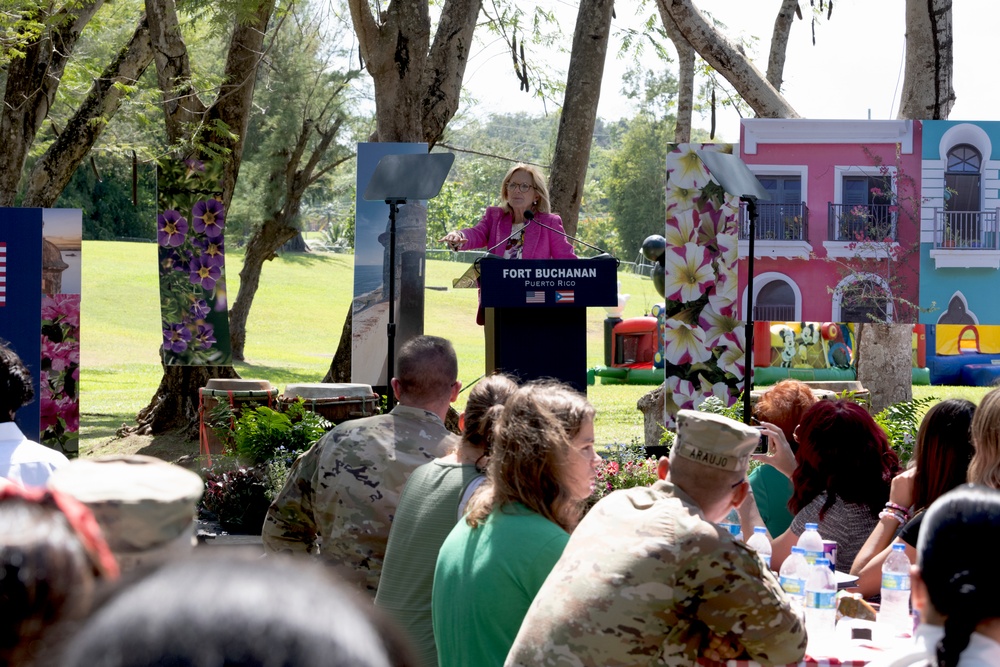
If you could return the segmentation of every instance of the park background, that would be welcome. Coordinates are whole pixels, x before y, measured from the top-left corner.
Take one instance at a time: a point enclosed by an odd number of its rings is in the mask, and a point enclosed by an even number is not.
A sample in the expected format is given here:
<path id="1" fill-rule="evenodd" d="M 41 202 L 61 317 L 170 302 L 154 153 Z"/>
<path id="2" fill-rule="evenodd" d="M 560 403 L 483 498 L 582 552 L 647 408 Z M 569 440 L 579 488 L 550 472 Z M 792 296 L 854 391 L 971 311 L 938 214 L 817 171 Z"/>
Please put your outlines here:
<path id="1" fill-rule="evenodd" d="M 350 248 L 354 192 L 352 150 L 377 130 L 370 77 L 356 70 L 358 42 L 343 4 L 305 1 L 288 7 L 258 77 L 241 169 L 227 223 L 230 295 L 239 287 L 240 246 L 271 211 L 304 230 L 316 224 L 327 247 Z M 84 311 L 82 396 L 85 439 L 108 437 L 154 395 L 159 374 L 160 326 L 143 315 L 158 302 L 154 289 L 124 296 L 154 274 L 155 260 L 143 260 L 143 243 L 120 244 L 121 239 L 144 240 L 155 238 L 155 165 L 179 137 L 164 124 L 154 68 L 149 66 L 113 117 L 92 122 L 104 131 L 57 200 L 47 204 L 30 188 L 21 203 L 84 210 Z M 575 5 L 558 2 L 517 6 L 487 5 L 464 82 L 462 103 L 437 144 L 461 156 L 443 193 L 430 207 L 429 234 L 472 223 L 496 197 L 499 178 L 513 159 L 551 164 Z M 652 4 L 618 5 L 581 208 L 580 234 L 628 260 L 635 259 L 642 238 L 663 231 L 663 154 L 673 135 L 677 86 L 669 45 Z M 823 3 L 799 3 L 805 17 L 794 24 L 789 43 L 786 93 L 804 116 L 892 118 L 897 105 L 902 65 L 902 5 L 844 1 L 828 14 Z M 298 357 L 321 358 L 332 353 L 343 316 L 337 300 L 349 292 L 342 274 L 323 281 L 317 264 L 298 274 L 276 270 L 299 261 L 288 251 L 262 269 L 261 300 L 248 316 L 246 361 L 236 365 L 244 377 L 263 376 L 280 386 Z M 89 84 L 133 28 L 142 3 L 125 1 L 100 5 L 85 31 L 28 157 L 12 180 L 46 162 L 49 150 L 70 132 L 69 123 Z M 218 47 L 233 30 L 231 8 L 196 2 L 182 6 L 180 29 L 188 42 L 194 89 L 206 98 L 218 91 L 225 52 Z M 966 78 L 989 44 L 980 27 L 994 10 L 989 4 L 970 2 L 955 8 L 957 116 L 989 120 L 988 88 Z M 306 122 L 338 132 L 319 174 L 295 205 L 282 208 L 283 157 Z M 750 57 L 760 59 L 779 2 L 738 3 L 699 2 Z M 733 93 L 711 68 L 699 67 L 694 141 L 708 141 L 709 93 L 719 98 L 716 141 L 735 141 Z M 521 92 L 512 66 L 490 67 L 509 60 L 511 37 L 527 46 L 531 89 Z M 440 316 L 429 310 L 426 331 L 470 310 L 451 303 Z M 4 71 L 12 71 L 19 57 L 15 43 L 4 43 Z M 324 362 L 289 377 L 296 381 L 319 379 Z M 282 307 L 257 313 L 270 293 L 276 293 Z M 642 314 L 650 305 L 634 300 L 625 314 Z M 117 318 L 91 317 L 108 303 Z M 116 395 L 111 402 L 96 399 L 104 390 Z M 591 347 L 591 360 L 600 361 L 599 345 Z M 643 290 L 626 284 L 622 290 L 635 295 Z M 5 190 L 6 204 L 15 203 L 14 194 Z M 623 424 L 640 418 L 631 412 Z M 103 284 L 94 276 L 110 274 Z"/>

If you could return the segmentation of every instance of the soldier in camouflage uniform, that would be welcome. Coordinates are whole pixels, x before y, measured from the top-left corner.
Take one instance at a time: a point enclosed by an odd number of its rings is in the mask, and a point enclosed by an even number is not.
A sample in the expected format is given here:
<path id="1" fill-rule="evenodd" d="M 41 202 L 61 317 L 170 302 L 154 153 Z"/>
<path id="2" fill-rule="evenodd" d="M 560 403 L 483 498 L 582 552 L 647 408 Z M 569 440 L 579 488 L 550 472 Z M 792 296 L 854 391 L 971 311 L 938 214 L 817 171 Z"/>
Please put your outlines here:
<path id="1" fill-rule="evenodd" d="M 678 435 L 669 460 L 661 458 L 658 471 L 660 480 L 650 487 L 619 490 L 598 502 L 574 531 L 563 554 L 534 599 L 506 661 L 506 666 L 555 666 L 694 665 L 700 655 L 713 659 L 750 658 L 766 665 L 793 663 L 804 657 L 806 635 L 802 621 L 790 605 L 779 584 L 759 556 L 715 525 L 747 498 L 749 486 L 745 478 L 748 459 L 760 436 L 755 429 L 718 415 L 683 410 L 678 413 Z"/>
<path id="2" fill-rule="evenodd" d="M 375 596 L 391 524 L 405 482 L 415 468 L 455 449 L 460 439 L 445 428 L 444 422 L 449 406 L 456 398 L 461 385 L 457 380 L 457 358 L 450 342 L 439 337 L 421 336 L 409 341 L 400 351 L 391 385 L 399 403 L 390 413 L 346 422 L 334 428 L 296 461 L 283 488 L 270 507 L 261 533 L 266 552 L 317 553 L 325 562 L 340 567 L 343 577 Z"/>

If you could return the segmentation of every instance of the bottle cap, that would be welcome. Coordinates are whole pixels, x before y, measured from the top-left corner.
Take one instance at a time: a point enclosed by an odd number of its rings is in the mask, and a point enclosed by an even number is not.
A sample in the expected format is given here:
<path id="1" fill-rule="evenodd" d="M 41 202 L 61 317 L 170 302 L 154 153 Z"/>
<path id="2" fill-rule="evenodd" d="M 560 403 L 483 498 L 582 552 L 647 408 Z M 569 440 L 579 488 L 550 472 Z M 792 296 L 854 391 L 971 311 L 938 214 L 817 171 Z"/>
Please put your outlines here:
<path id="1" fill-rule="evenodd" d="M 905 551 L 905 549 L 906 545 L 902 543 L 894 543 L 892 546 L 892 550 L 895 551 Z"/>
<path id="2" fill-rule="evenodd" d="M 767 530 L 766 527 L 761 526 L 758 526 L 754 527 L 754 533 L 757 534 L 766 534 Z"/>
<path id="3" fill-rule="evenodd" d="M 805 530 L 814 530 L 818 531 L 818 523 L 806 523 L 805 526 Z"/>
<path id="4" fill-rule="evenodd" d="M 815 566 L 821 566 L 829 568 L 830 564 L 829 559 L 825 558 L 817 558 L 815 562 Z"/>
<path id="5" fill-rule="evenodd" d="M 794 546 L 791 549 L 791 553 L 805 554 L 805 550 L 804 547 Z"/>

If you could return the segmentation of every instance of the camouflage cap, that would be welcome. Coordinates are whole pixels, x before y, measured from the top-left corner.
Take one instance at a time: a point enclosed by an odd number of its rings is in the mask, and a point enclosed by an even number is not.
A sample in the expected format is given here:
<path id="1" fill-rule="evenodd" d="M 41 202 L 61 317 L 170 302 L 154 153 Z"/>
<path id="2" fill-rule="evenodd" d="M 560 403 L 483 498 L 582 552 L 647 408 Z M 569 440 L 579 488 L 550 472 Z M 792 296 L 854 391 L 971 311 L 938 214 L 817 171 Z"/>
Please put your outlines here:
<path id="1" fill-rule="evenodd" d="M 689 459 L 710 467 L 736 472 L 745 471 L 750 455 L 760 440 L 760 433 L 757 429 L 721 415 L 691 410 L 680 410 L 677 415 L 677 437 L 673 448 L 677 456 Z"/>
<path id="2" fill-rule="evenodd" d="M 199 475 L 186 469 L 153 457 L 134 455 L 76 459 L 56 470 L 49 478 L 49 487 L 68 494 L 90 507 L 98 521 L 109 545 L 116 556 L 145 552 L 157 549 L 185 535 L 192 536 L 197 504 L 202 496 L 205 485 Z M 192 546 L 189 537 L 186 546 Z"/>

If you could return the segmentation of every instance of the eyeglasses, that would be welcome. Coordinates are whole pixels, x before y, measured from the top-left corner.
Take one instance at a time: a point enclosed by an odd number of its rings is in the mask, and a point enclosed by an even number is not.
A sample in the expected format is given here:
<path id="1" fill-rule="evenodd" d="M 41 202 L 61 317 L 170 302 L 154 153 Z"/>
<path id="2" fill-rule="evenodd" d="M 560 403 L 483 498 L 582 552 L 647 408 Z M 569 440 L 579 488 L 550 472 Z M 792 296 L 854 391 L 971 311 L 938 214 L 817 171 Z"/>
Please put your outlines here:
<path id="1" fill-rule="evenodd" d="M 522 183 L 517 183 L 509 182 L 507 186 L 509 190 L 523 192 L 521 193 L 528 192 L 536 187 L 532 184 Z"/>

